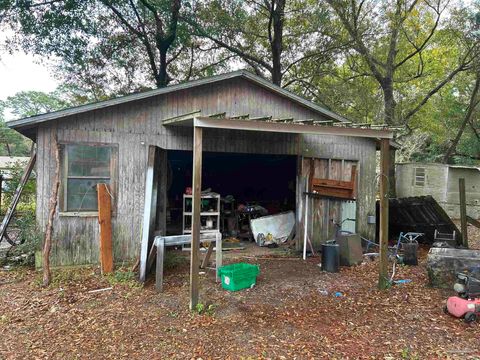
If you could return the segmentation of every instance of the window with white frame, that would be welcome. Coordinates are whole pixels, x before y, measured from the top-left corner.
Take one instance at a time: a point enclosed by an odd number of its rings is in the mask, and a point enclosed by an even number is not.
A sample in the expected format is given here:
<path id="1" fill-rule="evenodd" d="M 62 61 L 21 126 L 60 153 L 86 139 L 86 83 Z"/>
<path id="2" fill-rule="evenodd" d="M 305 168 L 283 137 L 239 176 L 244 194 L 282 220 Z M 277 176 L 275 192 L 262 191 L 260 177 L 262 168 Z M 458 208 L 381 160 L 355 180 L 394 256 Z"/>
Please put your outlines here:
<path id="1" fill-rule="evenodd" d="M 111 189 L 113 188 L 113 160 L 115 147 L 104 145 L 76 144 L 65 144 L 63 147 L 63 165 L 62 198 L 63 211 L 68 212 L 94 212 L 98 211 L 97 188 L 97 184 L 102 183 L 109 184 Z"/>
<path id="2" fill-rule="evenodd" d="M 426 178 L 426 169 L 422 167 L 417 167 L 415 168 L 414 169 L 414 185 L 416 186 L 423 187 L 425 186 Z"/>

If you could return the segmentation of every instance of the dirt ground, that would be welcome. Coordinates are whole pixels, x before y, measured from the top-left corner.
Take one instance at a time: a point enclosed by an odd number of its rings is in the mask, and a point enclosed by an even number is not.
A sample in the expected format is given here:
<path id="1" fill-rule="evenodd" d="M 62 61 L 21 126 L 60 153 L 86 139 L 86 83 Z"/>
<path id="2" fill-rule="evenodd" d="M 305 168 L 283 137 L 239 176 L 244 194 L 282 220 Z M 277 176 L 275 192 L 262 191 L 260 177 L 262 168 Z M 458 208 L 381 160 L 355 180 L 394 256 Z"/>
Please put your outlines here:
<path id="1" fill-rule="evenodd" d="M 351 268 L 343 267 L 340 273 L 325 273 L 317 266 L 320 258 L 310 258 L 306 263 L 297 258 L 285 257 L 279 250 L 229 251 L 224 262 L 243 261 L 259 264 L 261 271 L 256 288 L 230 293 L 214 282 L 213 273 L 201 276 L 201 300 L 205 311 L 188 311 L 188 261 L 177 261 L 177 266 L 166 271 L 163 294 L 156 293 L 152 281 L 142 288 L 133 280 L 130 271 L 120 271 L 106 278 L 99 275 L 97 267 L 56 270 L 53 284 L 47 289 L 39 287 L 41 274 L 29 270 L 0 271 L 0 359 L 38 358 L 43 359 L 142 358 L 175 359 L 255 359 L 260 358 L 283 359 L 446 359 L 480 359 L 480 327 L 478 323 L 467 324 L 443 313 L 442 308 L 449 291 L 428 288 L 425 267 L 426 249 L 422 249 L 420 265 L 415 267 L 400 266 L 396 279 L 412 279 L 411 283 L 395 286 L 385 291 L 376 290 L 378 263 L 371 261 Z M 473 244 L 480 243 L 479 234 L 472 232 Z M 113 289 L 94 293 L 88 291 L 106 287 Z"/>

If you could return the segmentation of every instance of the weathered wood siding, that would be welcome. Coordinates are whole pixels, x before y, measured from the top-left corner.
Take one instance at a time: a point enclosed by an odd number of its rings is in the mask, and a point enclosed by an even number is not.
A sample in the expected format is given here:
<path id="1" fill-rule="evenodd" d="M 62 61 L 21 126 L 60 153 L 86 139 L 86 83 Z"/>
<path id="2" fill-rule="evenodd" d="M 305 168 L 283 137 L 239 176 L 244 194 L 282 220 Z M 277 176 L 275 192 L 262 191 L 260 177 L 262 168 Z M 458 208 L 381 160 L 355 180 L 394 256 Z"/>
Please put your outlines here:
<path id="1" fill-rule="evenodd" d="M 327 137 L 307 135 L 303 135 L 300 144 L 300 153 L 303 158 L 300 170 L 300 181 L 304 186 L 310 175 L 310 159 L 315 157 L 314 170 L 314 177 L 350 181 L 351 167 L 357 164 L 357 182 L 356 231 L 366 238 L 374 239 L 375 233 L 375 225 L 367 222 L 368 215 L 375 215 L 376 185 L 376 177 L 375 173 L 376 163 L 376 146 L 374 142 L 368 139 L 341 137 L 337 136 Z M 309 205 L 308 232 L 315 246 L 318 246 L 326 240 L 333 238 L 334 230 L 332 219 L 339 222 L 341 218 L 341 201 L 321 199 L 311 199 Z M 297 192 L 297 209 L 300 213 L 300 223 L 297 229 L 303 239 L 303 226 L 305 219 L 304 208 L 303 189 Z"/>
<path id="2" fill-rule="evenodd" d="M 192 128 L 164 127 L 160 120 L 202 109 L 203 114 L 227 112 L 227 116 L 248 114 L 252 117 L 262 116 L 287 117 L 323 120 L 320 115 L 288 99 L 272 93 L 244 79 L 237 79 L 190 89 L 68 117 L 40 125 L 37 132 L 38 157 L 37 164 L 37 222 L 44 228 L 48 212 L 48 201 L 51 190 L 54 162 L 52 143 L 53 133 L 57 133 L 59 142 L 68 143 L 82 142 L 116 144 L 118 148 L 118 181 L 116 197 L 116 216 L 112 219 L 115 261 L 130 260 L 139 256 L 143 212 L 144 188 L 148 146 L 153 145 L 170 150 L 192 150 Z M 290 134 L 258 133 L 243 131 L 225 131 L 209 129 L 204 132 L 204 151 L 217 151 L 241 153 L 277 154 L 303 155 L 311 157 L 354 160 L 359 162 L 360 173 L 359 182 L 359 229 L 366 237 L 374 233 L 367 225 L 365 214 L 374 211 L 375 144 L 373 140 L 340 137 L 298 136 Z M 61 216 L 57 214 L 54 225 L 55 241 L 52 253 L 52 261 L 54 265 L 98 263 L 98 223 L 96 217 Z"/>

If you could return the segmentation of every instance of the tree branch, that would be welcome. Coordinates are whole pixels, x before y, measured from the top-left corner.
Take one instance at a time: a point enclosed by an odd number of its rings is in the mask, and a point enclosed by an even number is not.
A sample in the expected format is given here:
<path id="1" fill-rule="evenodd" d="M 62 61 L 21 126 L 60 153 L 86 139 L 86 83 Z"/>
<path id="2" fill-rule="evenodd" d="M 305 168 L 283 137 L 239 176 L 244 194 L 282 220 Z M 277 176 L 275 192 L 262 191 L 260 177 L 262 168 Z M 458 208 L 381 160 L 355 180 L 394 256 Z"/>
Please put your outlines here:
<path id="1" fill-rule="evenodd" d="M 405 117 L 403 117 L 403 123 L 407 123 L 409 119 L 419 111 L 429 100 L 429 99 L 439 91 L 448 83 L 460 72 L 467 70 L 466 63 L 463 62 L 455 69 L 444 79 L 431 90 L 428 93 L 413 109 L 409 111 Z"/>
<path id="2" fill-rule="evenodd" d="M 435 22 L 430 31 L 428 35 L 425 39 L 420 46 L 417 47 L 413 42 L 408 39 L 408 36 L 405 31 L 405 34 L 407 38 L 407 39 L 412 45 L 415 49 L 414 51 L 405 57 L 395 65 L 395 69 L 401 66 L 416 55 L 424 50 L 427 45 L 430 41 L 434 34 L 439 24 L 440 19 L 443 11 L 435 10 L 437 12 L 437 16 Z"/>
<path id="3" fill-rule="evenodd" d="M 183 18 L 187 23 L 194 27 L 194 28 L 197 33 L 197 35 L 208 39 L 212 41 L 218 45 L 226 49 L 235 54 L 244 60 L 248 63 L 252 62 L 257 64 L 261 66 L 267 70 L 271 72 L 273 69 L 273 67 L 265 61 L 252 55 L 248 51 L 244 51 L 227 43 L 220 39 L 216 38 L 209 34 L 197 23 L 193 20 L 188 18 Z"/>

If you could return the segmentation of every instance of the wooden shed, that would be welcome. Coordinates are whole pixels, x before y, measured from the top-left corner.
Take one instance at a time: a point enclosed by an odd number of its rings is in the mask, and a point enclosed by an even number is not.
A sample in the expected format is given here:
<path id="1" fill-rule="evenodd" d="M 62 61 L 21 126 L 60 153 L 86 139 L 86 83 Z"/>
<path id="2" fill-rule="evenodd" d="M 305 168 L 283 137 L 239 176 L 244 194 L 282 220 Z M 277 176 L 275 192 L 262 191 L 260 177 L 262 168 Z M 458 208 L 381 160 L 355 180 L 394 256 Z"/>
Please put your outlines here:
<path id="1" fill-rule="evenodd" d="M 396 165 L 396 191 L 398 197 L 407 197 L 431 195 L 452 219 L 460 219 L 459 186 L 459 178 L 465 178 L 465 185 L 467 212 L 469 216 L 476 219 L 480 218 L 480 168 L 473 166 L 452 165 L 435 163 L 401 163 Z"/>
<path id="2" fill-rule="evenodd" d="M 315 247 L 333 235 L 333 220 L 341 222 L 347 210 L 355 215 L 355 222 L 350 228 L 368 238 L 374 238 L 376 224 L 368 223 L 369 216 L 375 214 L 376 187 L 376 153 L 380 139 L 391 139 L 390 131 L 345 127 L 346 119 L 246 71 L 239 71 L 181 84 L 9 122 L 9 126 L 34 140 L 37 146 L 37 222 L 42 229 L 46 223 L 55 165 L 55 138 L 61 149 L 61 184 L 58 210 L 54 223 L 54 238 L 51 263 L 55 265 L 89 264 L 99 262 L 99 234 L 96 183 L 108 183 L 113 201 L 112 220 L 114 261 L 134 260 L 139 257 L 144 219 L 145 208 L 146 178 L 149 162 L 154 168 L 157 193 L 153 206 L 156 210 L 152 225 L 156 231 L 167 234 L 174 198 L 183 194 L 170 194 L 169 189 L 178 182 L 192 187 L 192 171 L 176 173 L 172 169 L 172 160 L 187 156 L 191 165 L 195 129 L 203 129 L 204 172 L 214 173 L 222 169 L 209 168 L 221 154 L 229 165 L 244 163 L 250 180 L 268 178 L 260 166 L 249 170 L 248 165 L 270 159 L 283 159 L 286 171 L 293 181 L 293 209 L 296 214 L 296 234 L 302 234 L 307 215 L 308 233 Z M 353 174 L 356 178 L 353 205 L 334 197 L 312 197 L 305 216 L 305 185 L 314 178 L 349 182 Z M 216 191 L 217 182 L 210 184 L 204 179 L 202 186 Z M 273 187 L 277 179 L 273 177 L 268 180 Z M 302 237 L 298 236 L 298 248 L 303 243 Z M 289 186 L 281 175 L 284 186 Z"/>

